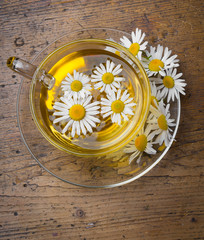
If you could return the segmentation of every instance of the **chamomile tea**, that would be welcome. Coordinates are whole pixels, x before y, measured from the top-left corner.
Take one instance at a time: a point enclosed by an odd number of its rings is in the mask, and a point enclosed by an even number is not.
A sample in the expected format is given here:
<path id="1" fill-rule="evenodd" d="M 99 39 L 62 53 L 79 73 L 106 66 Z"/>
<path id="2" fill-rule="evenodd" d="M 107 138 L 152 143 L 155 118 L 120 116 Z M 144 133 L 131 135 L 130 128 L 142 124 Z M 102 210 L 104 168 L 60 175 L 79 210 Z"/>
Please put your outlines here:
<path id="1" fill-rule="evenodd" d="M 59 56 L 51 61 L 52 65 L 48 71 L 56 80 L 54 87 L 50 90 L 42 86 L 40 88 L 40 102 L 39 109 L 40 123 L 43 127 L 45 132 L 50 139 L 52 143 L 61 149 L 70 153 L 85 156 L 95 156 L 116 151 L 132 140 L 133 133 L 141 123 L 141 115 L 144 114 L 144 98 L 146 98 L 146 93 L 142 85 L 141 75 L 135 63 L 121 51 L 106 44 L 109 41 L 88 39 L 81 41 L 77 41 L 71 44 L 67 44 L 60 49 L 54 52 Z M 71 124 L 64 133 L 63 130 L 66 126 L 67 120 L 55 122 L 56 116 L 54 106 L 64 96 L 64 92 L 62 86 L 68 75 L 73 77 L 74 72 L 82 73 L 91 79 L 89 83 L 91 87 L 88 96 L 92 96 L 90 103 L 98 101 L 98 113 L 93 117 L 99 120 L 92 125 L 92 131 L 87 131 L 84 135 L 81 127 L 73 136 Z M 108 106 L 102 106 L 105 98 L 108 102 L 107 91 L 101 91 L 104 85 L 100 84 L 95 87 L 97 82 L 93 78 L 95 73 L 99 71 L 95 78 L 102 73 L 103 68 L 107 70 L 107 62 L 114 64 L 113 70 L 117 68 L 122 70 L 114 77 L 124 80 L 120 82 L 119 88 L 114 87 L 112 94 L 109 91 L 109 95 L 115 94 L 116 98 L 119 90 L 122 95 L 126 90 L 126 95 L 132 99 L 132 114 L 128 111 L 125 116 L 121 114 L 120 124 L 111 117 L 111 114 L 102 113 L 102 109 Z M 106 73 L 106 80 L 102 82 L 108 85 L 113 80 Z M 120 108 L 125 109 L 123 105 L 118 106 L 120 99 L 115 104 L 116 111 L 121 111 Z M 72 86 L 73 90 L 77 91 L 77 87 L 82 87 L 81 86 Z M 51 53 L 50 57 L 55 56 Z M 48 56 L 46 61 L 50 60 Z M 126 100 L 128 104 L 131 101 Z M 125 95 L 124 98 L 128 99 Z"/>

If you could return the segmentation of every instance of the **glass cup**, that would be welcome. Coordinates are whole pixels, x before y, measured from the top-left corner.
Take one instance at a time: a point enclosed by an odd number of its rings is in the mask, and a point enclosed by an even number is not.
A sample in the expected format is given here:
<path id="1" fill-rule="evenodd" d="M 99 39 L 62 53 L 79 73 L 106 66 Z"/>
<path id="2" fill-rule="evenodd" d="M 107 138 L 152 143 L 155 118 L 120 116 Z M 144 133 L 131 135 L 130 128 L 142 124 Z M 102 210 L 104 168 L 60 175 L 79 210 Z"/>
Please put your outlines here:
<path id="1" fill-rule="evenodd" d="M 147 164 L 143 166 L 128 165 L 128 155 L 123 151 L 125 146 L 137 135 L 140 129 L 144 126 L 149 110 L 150 100 L 151 98 L 149 81 L 145 71 L 139 61 L 125 48 L 118 43 L 122 36 L 131 37 L 126 33 L 118 30 L 98 28 L 76 31 L 65 35 L 51 43 L 44 49 L 29 63 L 21 59 L 14 57 L 9 58 L 7 64 L 11 69 L 31 80 L 22 80 L 18 96 L 18 121 L 21 134 L 25 144 L 32 155 L 39 164 L 47 171 L 56 177 L 66 182 L 85 187 L 112 187 L 122 185 L 132 181 L 142 175 L 149 169 L 153 163 L 147 159 Z M 117 62 L 123 61 L 125 68 L 124 70 L 128 80 L 126 84 L 132 86 L 132 94 L 139 107 L 130 121 L 117 131 L 105 139 L 99 140 L 95 138 L 91 140 L 89 145 L 80 146 L 61 135 L 59 131 L 52 131 L 53 126 L 50 118 L 54 101 L 59 98 L 60 84 L 66 75 L 69 69 L 72 73 L 74 69 L 91 74 L 89 67 L 92 65 L 97 65 L 101 62 L 104 63 L 107 58 L 113 59 Z M 81 52 L 86 53 L 80 57 Z"/>

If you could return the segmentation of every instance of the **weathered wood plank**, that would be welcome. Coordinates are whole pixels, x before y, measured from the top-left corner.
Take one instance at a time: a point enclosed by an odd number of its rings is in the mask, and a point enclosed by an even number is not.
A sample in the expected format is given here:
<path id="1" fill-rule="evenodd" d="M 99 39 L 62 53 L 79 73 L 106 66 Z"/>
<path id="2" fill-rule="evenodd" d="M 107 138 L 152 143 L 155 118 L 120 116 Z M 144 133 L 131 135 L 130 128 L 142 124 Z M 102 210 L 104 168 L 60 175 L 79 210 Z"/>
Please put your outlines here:
<path id="1" fill-rule="evenodd" d="M 203 137 L 204 121 L 204 89 L 203 84 L 204 66 L 203 52 L 204 46 L 203 21 L 203 0 L 186 0 L 182 1 L 172 0 L 140 1 L 112 0 L 108 1 L 84 0 L 72 1 L 40 0 L 36 1 L 28 0 L 6 0 L 0 2 L 0 40 L 1 54 L 0 58 L 1 68 L 0 95 L 0 239 L 4 240 L 13 239 L 34 239 L 43 240 L 47 239 L 74 240 L 108 239 L 113 240 L 119 239 L 172 240 L 198 240 L 204 238 L 204 179 L 203 175 L 204 165 L 203 161 L 204 151 Z M 147 33 L 147 37 L 150 43 L 154 45 L 161 44 L 172 49 L 174 54 L 178 54 L 180 61 L 179 71 L 183 72 L 187 83 L 186 96 L 182 96 L 182 112 L 179 130 L 175 142 L 166 156 L 157 166 L 146 175 L 134 182 L 120 188 L 94 190 L 78 188 L 59 181 L 40 168 L 30 155 L 23 143 L 17 126 L 16 105 L 17 95 L 21 77 L 10 71 L 6 66 L 7 57 L 15 55 L 30 61 L 42 48 L 60 36 L 75 29 L 81 29 L 88 27 L 111 27 L 129 32 L 138 27 Z"/>

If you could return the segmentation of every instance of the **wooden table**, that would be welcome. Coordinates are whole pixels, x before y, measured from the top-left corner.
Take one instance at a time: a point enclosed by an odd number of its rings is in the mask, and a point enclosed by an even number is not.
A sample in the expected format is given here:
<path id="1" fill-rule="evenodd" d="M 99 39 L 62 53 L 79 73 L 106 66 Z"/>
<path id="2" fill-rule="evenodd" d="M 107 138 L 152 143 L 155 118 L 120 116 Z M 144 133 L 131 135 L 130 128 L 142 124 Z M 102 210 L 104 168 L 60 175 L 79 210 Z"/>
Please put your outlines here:
<path id="1" fill-rule="evenodd" d="M 99 239 L 117 240 L 121 239 L 146 240 L 193 240 L 204 239 L 204 183 L 203 178 L 204 163 L 203 126 L 204 120 L 203 109 L 204 98 L 203 85 L 204 67 L 203 1 L 199 0 L 157 0 L 153 1 L 125 0 L 106 1 L 96 0 L 61 1 L 53 0 L 36 1 L 28 0 L 3 0 L 0 4 L 1 26 L 1 49 L 0 118 L 1 139 L 0 146 L 0 207 L 0 239 L 4 240 L 13 239 L 35 239 L 39 240 L 60 239 L 86 240 Z M 178 54 L 180 61 L 179 70 L 183 73 L 187 83 L 186 96 L 182 97 L 182 114 L 176 142 L 162 161 L 146 175 L 130 184 L 118 188 L 94 190 L 76 187 L 62 182 L 41 169 L 28 152 L 22 141 L 17 124 L 16 108 L 17 94 L 21 78 L 6 67 L 6 61 L 9 56 L 18 56 L 29 61 L 44 47 L 59 36 L 72 30 L 98 26 L 96 27 L 110 27 L 130 32 L 138 27 L 147 33 L 150 44 L 154 45 L 161 44 L 168 47 Z"/>

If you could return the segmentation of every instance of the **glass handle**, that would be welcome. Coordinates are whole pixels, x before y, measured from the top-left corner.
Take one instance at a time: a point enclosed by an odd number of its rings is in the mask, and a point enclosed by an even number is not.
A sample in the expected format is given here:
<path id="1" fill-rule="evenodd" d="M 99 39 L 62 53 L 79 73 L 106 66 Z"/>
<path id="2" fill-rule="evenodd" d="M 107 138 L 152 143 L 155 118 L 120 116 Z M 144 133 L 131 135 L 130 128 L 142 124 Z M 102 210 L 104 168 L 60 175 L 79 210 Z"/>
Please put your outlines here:
<path id="1" fill-rule="evenodd" d="M 19 58 L 15 57 L 10 57 L 7 61 L 7 66 L 14 71 L 25 77 L 29 79 L 32 79 L 33 76 L 37 68 L 37 67 Z M 55 78 L 51 75 L 52 74 L 46 73 L 46 71 L 42 69 L 39 73 L 40 73 L 39 81 L 43 83 L 44 86 L 50 90 L 54 86 L 55 82 Z"/>

